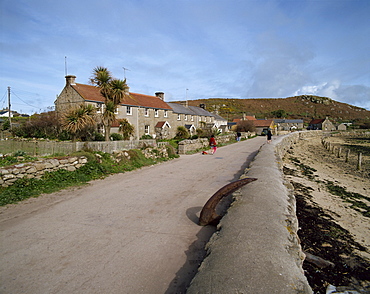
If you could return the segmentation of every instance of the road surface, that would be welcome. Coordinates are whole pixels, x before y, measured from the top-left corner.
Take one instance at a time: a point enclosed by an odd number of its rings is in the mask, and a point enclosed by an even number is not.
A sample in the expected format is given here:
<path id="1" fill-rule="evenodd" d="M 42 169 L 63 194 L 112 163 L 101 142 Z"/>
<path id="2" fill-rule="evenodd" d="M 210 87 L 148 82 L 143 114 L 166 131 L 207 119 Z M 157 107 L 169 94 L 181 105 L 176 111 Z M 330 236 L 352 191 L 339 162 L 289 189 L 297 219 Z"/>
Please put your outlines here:
<path id="1" fill-rule="evenodd" d="M 210 227 L 201 227 L 197 225 L 200 210 L 205 203 L 218 189 L 231 182 L 237 180 L 266 139 L 262 137 L 255 138 L 219 148 L 214 155 L 185 155 L 171 161 L 95 181 L 81 188 L 74 188 L 28 200 L 0 210 L 0 293 L 77 293 L 81 294 L 104 293 L 166 293 L 184 293 L 204 256 L 204 246 L 216 228 Z"/>

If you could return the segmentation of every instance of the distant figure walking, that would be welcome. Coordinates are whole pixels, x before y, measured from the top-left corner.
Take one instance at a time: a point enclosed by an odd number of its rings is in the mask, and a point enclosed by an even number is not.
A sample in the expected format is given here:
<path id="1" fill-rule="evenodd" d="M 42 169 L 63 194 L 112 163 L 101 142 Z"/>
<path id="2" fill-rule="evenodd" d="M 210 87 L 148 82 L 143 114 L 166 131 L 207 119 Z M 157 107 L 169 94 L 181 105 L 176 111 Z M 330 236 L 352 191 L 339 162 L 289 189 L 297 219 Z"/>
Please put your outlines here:
<path id="1" fill-rule="evenodd" d="M 267 143 L 269 143 L 270 145 L 272 138 L 272 134 L 270 130 L 268 130 L 267 135 Z"/>
<path id="2" fill-rule="evenodd" d="M 241 139 L 241 133 L 239 132 L 237 132 L 236 140 L 239 142 Z"/>
<path id="3" fill-rule="evenodd" d="M 211 137 L 209 143 L 209 144 L 211 148 L 212 149 L 211 154 L 214 154 L 215 153 L 217 149 L 217 145 L 216 141 L 213 134 L 212 136 L 211 134 Z"/>

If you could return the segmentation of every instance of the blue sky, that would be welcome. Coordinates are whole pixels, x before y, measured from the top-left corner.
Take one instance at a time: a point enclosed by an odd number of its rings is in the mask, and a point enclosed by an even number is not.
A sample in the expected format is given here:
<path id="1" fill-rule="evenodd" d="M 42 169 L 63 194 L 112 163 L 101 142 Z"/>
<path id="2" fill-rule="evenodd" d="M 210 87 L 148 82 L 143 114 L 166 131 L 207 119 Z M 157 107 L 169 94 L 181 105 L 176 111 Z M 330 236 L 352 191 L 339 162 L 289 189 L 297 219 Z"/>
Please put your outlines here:
<path id="1" fill-rule="evenodd" d="M 303 94 L 311 94 L 326 97 L 370 110 L 370 0 L 240 0 L 114 0 L 96 1 L 0 0 L 0 109 L 7 106 L 7 87 L 11 87 L 11 97 L 12 109 L 26 113 L 42 112 L 53 106 L 54 101 L 65 85 L 65 61 L 67 61 L 67 74 L 77 75 L 76 82 L 88 84 L 93 68 L 97 66 L 106 66 L 117 79 L 125 76 L 132 92 L 153 95 L 158 91 L 164 92 L 166 101 L 206 98 L 282 98 Z"/>

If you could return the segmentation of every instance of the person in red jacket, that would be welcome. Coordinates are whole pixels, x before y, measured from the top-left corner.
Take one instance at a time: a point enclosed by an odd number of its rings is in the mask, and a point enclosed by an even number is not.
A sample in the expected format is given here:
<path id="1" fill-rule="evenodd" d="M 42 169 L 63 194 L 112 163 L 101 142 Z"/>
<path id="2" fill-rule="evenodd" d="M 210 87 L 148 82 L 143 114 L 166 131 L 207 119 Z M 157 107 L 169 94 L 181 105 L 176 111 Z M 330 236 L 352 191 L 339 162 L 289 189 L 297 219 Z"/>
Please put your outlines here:
<path id="1" fill-rule="evenodd" d="M 217 148 L 217 144 L 215 139 L 213 134 L 212 136 L 211 134 L 211 137 L 209 143 L 210 146 L 212 150 L 211 153 L 212 155 L 216 152 Z"/>

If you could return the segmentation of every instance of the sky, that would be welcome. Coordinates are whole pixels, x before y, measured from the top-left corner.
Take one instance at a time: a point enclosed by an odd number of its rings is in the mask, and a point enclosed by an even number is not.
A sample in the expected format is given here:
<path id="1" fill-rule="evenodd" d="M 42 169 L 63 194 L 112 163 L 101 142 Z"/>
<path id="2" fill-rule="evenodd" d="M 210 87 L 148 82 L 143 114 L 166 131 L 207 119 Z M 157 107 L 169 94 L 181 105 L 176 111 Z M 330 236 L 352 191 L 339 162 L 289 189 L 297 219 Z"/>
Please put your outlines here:
<path id="1" fill-rule="evenodd" d="M 107 67 L 115 78 L 126 79 L 131 92 L 152 95 L 157 91 L 165 92 L 165 102 L 206 98 L 284 98 L 302 94 L 322 96 L 370 110 L 370 0 L 141 0 L 68 0 L 60 1 L 38 0 L 0 0 L 0 109 L 8 107 L 8 87 L 10 87 L 11 109 L 23 113 L 33 114 L 51 110 L 55 100 L 65 85 L 65 75 L 75 75 L 77 83 L 88 84 L 94 68 L 98 66 Z"/>

